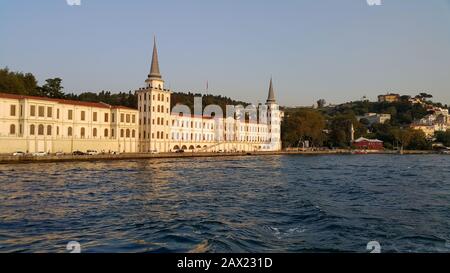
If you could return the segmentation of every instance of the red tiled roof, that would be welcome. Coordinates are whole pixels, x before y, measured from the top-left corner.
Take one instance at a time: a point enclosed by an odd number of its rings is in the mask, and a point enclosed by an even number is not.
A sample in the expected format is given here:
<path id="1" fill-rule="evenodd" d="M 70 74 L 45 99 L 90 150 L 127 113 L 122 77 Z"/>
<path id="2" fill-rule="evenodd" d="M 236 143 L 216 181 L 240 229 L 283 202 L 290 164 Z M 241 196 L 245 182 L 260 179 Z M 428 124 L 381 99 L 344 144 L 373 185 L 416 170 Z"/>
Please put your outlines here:
<path id="1" fill-rule="evenodd" d="M 91 102 L 79 101 L 73 100 L 59 99 L 44 97 L 33 96 L 23 95 L 12 94 L 4 93 L 0 93 L 0 98 L 16 99 L 20 100 L 21 99 L 28 99 L 41 100 L 55 102 L 62 104 L 73 105 L 102 108 L 113 109 L 118 109 L 137 110 L 135 109 L 123 106 L 114 106 L 101 102 Z"/>

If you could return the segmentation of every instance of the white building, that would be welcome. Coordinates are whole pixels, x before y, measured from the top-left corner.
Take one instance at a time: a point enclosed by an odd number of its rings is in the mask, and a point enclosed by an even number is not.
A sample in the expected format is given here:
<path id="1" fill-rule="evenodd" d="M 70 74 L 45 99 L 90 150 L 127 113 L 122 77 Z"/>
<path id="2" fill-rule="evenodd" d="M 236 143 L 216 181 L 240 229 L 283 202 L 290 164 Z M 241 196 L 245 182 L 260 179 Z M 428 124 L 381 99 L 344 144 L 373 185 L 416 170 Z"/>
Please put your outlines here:
<path id="1" fill-rule="evenodd" d="M 46 152 L 50 153 L 95 150 L 99 152 L 168 152 L 182 150 L 200 152 L 229 151 L 272 151 L 281 149 L 280 128 L 282 114 L 275 99 L 272 81 L 270 81 L 269 94 L 266 104 L 258 108 L 259 118 L 245 120 L 242 110 L 238 110 L 236 114 L 228 118 L 218 115 L 180 115 L 179 106 L 171 112 L 171 91 L 164 88 L 164 83 L 159 70 L 157 50 L 155 43 L 150 73 L 146 81 L 146 87 L 135 92 L 138 97 L 138 110 L 124 107 L 116 107 L 106 104 L 7 94 L 0 93 L 0 153 L 11 153 L 16 151 L 29 152 Z"/>
<path id="2" fill-rule="evenodd" d="M 261 111 L 258 120 L 248 120 L 220 115 L 213 116 L 202 113 L 195 115 L 190 115 L 190 108 L 179 106 L 171 112 L 171 90 L 164 88 L 164 81 L 160 73 L 157 50 L 155 42 L 153 53 L 150 73 L 146 81 L 146 87 L 136 91 L 138 98 L 138 107 L 140 115 L 139 122 L 139 152 L 155 151 L 162 152 L 169 152 L 181 149 L 196 152 L 206 151 L 210 152 L 217 151 L 272 151 L 281 149 L 280 131 L 281 113 L 275 99 L 272 80 L 270 82 L 268 98 L 265 107 L 261 106 L 259 110 L 267 108 L 267 111 Z M 183 109 L 186 114 L 181 115 L 177 109 Z M 222 109 L 223 114 L 226 109 Z"/>
<path id="3" fill-rule="evenodd" d="M 136 152 L 138 127 L 137 119 L 139 114 L 137 110 L 124 107 L 117 107 L 102 103 L 96 103 L 39 97 L 8 94 L 0 93 L 0 153 L 9 153 L 17 151 L 28 152 L 43 152 L 54 153 L 59 152 L 70 153 L 77 150 L 82 151 L 92 150 L 108 152 Z"/>

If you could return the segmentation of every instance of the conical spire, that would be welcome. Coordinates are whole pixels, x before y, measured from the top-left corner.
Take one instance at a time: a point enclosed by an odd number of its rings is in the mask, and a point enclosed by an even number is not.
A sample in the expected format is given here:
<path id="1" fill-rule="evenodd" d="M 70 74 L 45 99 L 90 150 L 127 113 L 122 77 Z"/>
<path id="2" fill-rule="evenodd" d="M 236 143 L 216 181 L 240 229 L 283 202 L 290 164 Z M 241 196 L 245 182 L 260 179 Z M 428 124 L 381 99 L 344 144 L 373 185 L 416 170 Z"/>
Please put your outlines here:
<path id="1" fill-rule="evenodd" d="M 161 79 L 162 77 L 160 73 L 159 66 L 157 48 L 156 43 L 156 39 L 154 36 L 154 43 L 152 59 L 151 68 L 149 76 L 149 78 L 157 79 Z"/>
<path id="2" fill-rule="evenodd" d="M 268 103 L 274 103 L 276 102 L 274 93 L 273 86 L 272 78 L 270 79 L 269 92 L 267 102 Z"/>

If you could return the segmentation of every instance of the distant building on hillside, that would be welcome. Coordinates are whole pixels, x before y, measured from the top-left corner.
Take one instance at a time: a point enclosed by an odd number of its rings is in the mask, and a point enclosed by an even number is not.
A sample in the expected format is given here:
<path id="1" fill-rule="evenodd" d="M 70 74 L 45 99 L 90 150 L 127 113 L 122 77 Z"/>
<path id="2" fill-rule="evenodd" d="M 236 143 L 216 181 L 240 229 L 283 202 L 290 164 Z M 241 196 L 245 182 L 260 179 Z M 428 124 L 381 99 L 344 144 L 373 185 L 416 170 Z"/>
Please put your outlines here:
<path id="1" fill-rule="evenodd" d="M 369 150 L 382 150 L 383 148 L 383 141 L 376 139 L 369 139 L 361 137 L 362 138 L 356 139 L 358 140 L 353 141 L 353 145 L 356 149 Z"/>
<path id="2" fill-rule="evenodd" d="M 429 110 L 430 114 L 427 115 L 421 119 L 415 121 L 409 126 L 413 129 L 423 131 L 428 138 L 432 138 L 436 132 L 445 131 L 450 128 L 450 117 L 448 109 L 443 109 L 438 107 L 430 106 L 431 108 Z"/>
<path id="3" fill-rule="evenodd" d="M 400 97 L 402 97 L 398 94 L 390 93 L 389 94 L 381 95 L 378 96 L 378 102 L 387 102 L 391 103 L 400 101 Z"/>
<path id="4" fill-rule="evenodd" d="M 369 124 L 369 125 L 378 124 L 383 124 L 392 119 L 390 114 L 382 114 L 372 113 L 368 113 L 362 116 L 357 116 L 357 119 L 360 121 L 364 119 L 368 120 Z"/>

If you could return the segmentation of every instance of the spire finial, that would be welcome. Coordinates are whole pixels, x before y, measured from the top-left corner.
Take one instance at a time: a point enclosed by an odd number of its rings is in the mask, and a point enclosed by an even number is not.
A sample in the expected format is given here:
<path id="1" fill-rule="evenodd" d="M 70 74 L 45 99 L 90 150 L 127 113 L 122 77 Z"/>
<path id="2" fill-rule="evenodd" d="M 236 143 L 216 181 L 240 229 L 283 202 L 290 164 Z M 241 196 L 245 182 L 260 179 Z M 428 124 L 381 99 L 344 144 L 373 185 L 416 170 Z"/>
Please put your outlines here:
<path id="1" fill-rule="evenodd" d="M 156 36 L 154 36 L 154 42 L 152 60 L 150 74 L 149 73 L 149 78 L 153 78 L 160 79 L 162 78 L 160 73 L 159 66 L 158 56 L 157 49 L 156 40 Z"/>
<path id="2" fill-rule="evenodd" d="M 269 87 L 269 92 L 268 96 L 267 103 L 274 103 L 276 102 L 273 88 L 273 81 L 271 76 Z"/>

